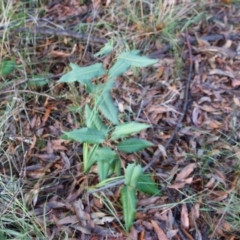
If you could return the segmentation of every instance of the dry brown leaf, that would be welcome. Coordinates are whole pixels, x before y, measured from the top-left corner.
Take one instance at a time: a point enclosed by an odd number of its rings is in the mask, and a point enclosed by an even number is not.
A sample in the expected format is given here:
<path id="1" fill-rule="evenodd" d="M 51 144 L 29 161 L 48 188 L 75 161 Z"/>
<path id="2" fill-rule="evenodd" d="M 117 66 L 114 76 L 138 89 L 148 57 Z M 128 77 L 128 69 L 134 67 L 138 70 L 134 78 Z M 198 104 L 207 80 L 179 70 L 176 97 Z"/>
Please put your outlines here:
<path id="1" fill-rule="evenodd" d="M 236 106 L 240 107 L 240 99 L 238 98 L 234 95 L 233 98 L 233 102 L 234 102 Z"/>
<path id="2" fill-rule="evenodd" d="M 162 154 L 162 155 L 165 159 L 167 157 L 167 153 L 165 147 L 163 145 L 159 144 L 158 143 L 158 148 Z M 155 153 L 154 154 L 155 156 Z"/>
<path id="3" fill-rule="evenodd" d="M 37 140 L 37 138 L 35 134 L 33 136 L 33 140 L 29 148 L 28 152 L 31 153 L 31 150 L 33 150 L 36 144 Z"/>
<path id="4" fill-rule="evenodd" d="M 187 184 L 191 184 L 193 180 L 193 177 L 188 177 L 190 178 L 187 178 L 183 181 Z"/>
<path id="5" fill-rule="evenodd" d="M 184 234 L 188 240 L 195 240 L 187 231 L 186 229 L 182 227 L 181 229 Z"/>
<path id="6" fill-rule="evenodd" d="M 140 199 L 137 204 L 139 205 L 137 206 L 147 206 L 154 203 L 155 202 L 159 199 L 161 198 L 159 197 L 154 197 L 154 196 L 149 198 L 145 199 L 147 198 L 143 199 Z"/>
<path id="7" fill-rule="evenodd" d="M 240 80 L 238 79 L 232 79 L 232 87 L 236 87 L 240 85 Z"/>
<path id="8" fill-rule="evenodd" d="M 25 195 L 25 200 L 27 203 L 27 204 L 35 206 L 37 202 L 39 193 L 40 191 L 40 183 L 36 183 L 33 188 L 34 189 L 32 189 L 27 193 Z"/>
<path id="9" fill-rule="evenodd" d="M 197 166 L 197 164 L 196 163 L 192 163 L 188 165 L 181 170 L 179 174 L 177 174 L 175 181 L 178 182 L 178 181 L 182 181 L 190 175 Z"/>
<path id="10" fill-rule="evenodd" d="M 201 123 L 198 121 L 199 117 L 200 113 L 201 115 L 201 110 L 199 108 L 195 107 L 192 112 L 192 120 L 195 125 L 197 126 Z"/>
<path id="11" fill-rule="evenodd" d="M 182 204 L 181 217 L 181 226 L 186 229 L 190 228 L 189 227 L 189 219 L 187 207 L 185 203 Z"/>
<path id="12" fill-rule="evenodd" d="M 215 184 L 215 178 L 212 177 L 205 186 L 205 188 L 212 188 Z"/>
<path id="13" fill-rule="evenodd" d="M 152 220 L 151 221 L 151 222 L 155 231 L 157 235 L 159 240 L 168 240 L 167 236 L 166 235 L 163 231 L 158 225 L 156 221 Z"/>
<path id="14" fill-rule="evenodd" d="M 115 217 L 107 216 L 101 218 L 100 219 L 98 218 L 94 218 L 93 220 L 94 224 L 99 225 L 103 225 L 108 222 L 108 223 L 113 221 L 114 219 L 115 221 Z"/>
<path id="15" fill-rule="evenodd" d="M 44 161 L 49 162 L 55 162 L 60 159 L 60 157 L 54 154 L 32 154 L 33 157 L 36 157 Z"/>
<path id="16" fill-rule="evenodd" d="M 178 229 L 174 229 L 172 230 L 168 230 L 166 236 L 169 238 L 167 239 L 171 239 L 178 233 Z"/>
<path id="17" fill-rule="evenodd" d="M 203 96 L 205 97 L 201 97 L 198 101 L 198 104 L 200 104 L 204 102 L 212 102 L 211 98 L 207 96 Z"/>
<path id="18" fill-rule="evenodd" d="M 91 231 L 84 227 L 79 225 L 70 225 L 69 227 L 73 228 L 82 232 L 83 233 L 87 234 L 91 234 Z"/>
<path id="19" fill-rule="evenodd" d="M 169 108 L 162 106 L 161 106 L 154 105 L 150 107 L 147 111 L 147 112 L 151 113 L 149 112 L 159 113 L 163 113 L 173 111 L 171 110 L 173 109 Z"/>
<path id="20" fill-rule="evenodd" d="M 76 50 L 77 44 L 74 44 L 74 45 L 70 53 L 64 53 L 66 52 L 52 50 L 49 54 L 52 54 L 54 58 L 55 57 L 64 57 L 62 58 L 66 57 L 70 57 Z"/>
<path id="21" fill-rule="evenodd" d="M 223 123 L 220 122 L 216 120 L 211 119 L 213 120 L 208 120 L 202 123 L 203 125 L 208 126 L 208 130 L 210 126 L 211 129 L 217 129 L 221 128 Z"/>
<path id="22" fill-rule="evenodd" d="M 211 192 L 210 198 L 212 199 L 210 200 L 217 201 L 221 201 L 227 198 L 228 196 L 228 192 L 219 190 L 220 191 L 215 191 Z"/>
<path id="23" fill-rule="evenodd" d="M 50 106 L 49 105 L 46 109 L 44 116 L 43 115 L 42 120 L 43 124 L 45 124 L 48 119 L 53 108 Z"/>
<path id="24" fill-rule="evenodd" d="M 132 226 L 130 230 L 129 237 L 131 239 L 138 239 L 138 232 L 134 226 Z M 141 235 L 140 237 L 140 240 L 142 239 Z M 143 235 L 144 237 L 144 233 L 143 231 Z"/>
<path id="25" fill-rule="evenodd" d="M 219 111 L 217 111 L 217 109 L 209 105 L 203 105 L 198 107 L 201 109 L 203 109 L 201 110 L 214 114 L 219 115 L 222 113 Z"/>
<path id="26" fill-rule="evenodd" d="M 67 148 L 63 145 L 69 143 L 69 141 L 61 139 L 58 139 L 50 141 L 52 142 L 52 146 L 55 152 L 56 151 L 65 151 L 69 149 Z"/>
<path id="27" fill-rule="evenodd" d="M 177 182 L 179 183 L 175 183 L 168 186 L 168 188 L 173 189 L 180 189 L 184 187 L 185 186 L 185 182 Z"/>
<path id="28" fill-rule="evenodd" d="M 231 4 L 232 2 L 232 0 L 221 0 L 221 2 L 227 4 Z"/>
<path id="29" fill-rule="evenodd" d="M 199 213 L 200 205 L 199 203 L 195 203 L 191 210 L 192 212 L 192 216 L 194 220 L 198 219 L 200 216 L 200 211 Z"/>
<path id="30" fill-rule="evenodd" d="M 58 225 L 73 224 L 79 222 L 79 220 L 77 216 L 75 215 L 72 215 L 65 217 L 58 221 L 57 223 Z"/>
<path id="31" fill-rule="evenodd" d="M 87 224 L 87 219 L 91 217 L 87 217 L 86 214 L 89 214 L 84 212 L 84 207 L 81 199 L 79 199 L 75 201 L 74 200 L 73 205 L 75 209 L 76 214 L 79 220 L 81 220 L 81 225 L 86 226 Z"/>

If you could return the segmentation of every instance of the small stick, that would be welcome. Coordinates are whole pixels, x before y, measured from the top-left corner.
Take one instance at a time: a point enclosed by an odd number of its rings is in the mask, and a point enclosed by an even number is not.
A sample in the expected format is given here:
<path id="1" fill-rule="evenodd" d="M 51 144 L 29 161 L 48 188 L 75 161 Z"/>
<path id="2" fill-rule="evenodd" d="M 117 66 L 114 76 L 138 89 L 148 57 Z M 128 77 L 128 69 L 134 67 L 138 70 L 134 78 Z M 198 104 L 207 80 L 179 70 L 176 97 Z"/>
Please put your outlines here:
<path id="1" fill-rule="evenodd" d="M 41 27 L 29 28 L 22 27 L 14 30 L 19 31 L 21 31 L 35 33 L 40 33 L 46 35 L 50 35 L 66 37 L 72 37 L 78 39 L 87 40 L 85 41 L 89 40 L 93 42 L 104 44 L 107 43 L 107 39 L 103 38 L 96 37 L 81 33 L 77 33 L 69 30 L 56 29 L 52 28 Z"/>
<path id="2" fill-rule="evenodd" d="M 211 42 L 216 41 L 229 39 L 235 41 L 239 41 L 240 39 L 240 35 L 239 33 L 235 34 L 231 34 L 233 33 L 226 35 L 221 34 L 217 34 L 200 37 L 199 36 L 199 40 L 207 41 Z M 171 44 L 167 44 L 161 49 L 151 53 L 151 54 L 148 55 L 149 58 L 160 58 L 164 57 L 161 55 L 163 55 L 171 49 L 172 49 L 173 45 Z M 197 42 L 197 38 L 195 37 L 189 36 L 189 41 L 190 43 L 194 43 Z M 181 40 L 176 44 L 181 45 L 185 42 L 182 40 Z"/>
<path id="3" fill-rule="evenodd" d="M 188 107 L 189 95 L 190 85 L 192 76 L 193 68 L 193 63 L 192 50 L 189 37 L 188 30 L 186 30 L 185 35 L 186 40 L 189 53 L 189 61 L 190 59 L 189 68 L 189 72 L 188 77 L 186 81 L 185 95 L 184 102 L 183 111 L 182 109 L 183 114 L 180 117 L 170 137 L 164 146 L 166 151 L 167 149 L 172 142 L 176 134 L 181 126 L 182 122 L 186 115 Z M 153 159 L 144 167 L 143 171 L 145 171 L 149 169 L 162 155 L 161 151 L 160 153 L 153 157 Z"/>

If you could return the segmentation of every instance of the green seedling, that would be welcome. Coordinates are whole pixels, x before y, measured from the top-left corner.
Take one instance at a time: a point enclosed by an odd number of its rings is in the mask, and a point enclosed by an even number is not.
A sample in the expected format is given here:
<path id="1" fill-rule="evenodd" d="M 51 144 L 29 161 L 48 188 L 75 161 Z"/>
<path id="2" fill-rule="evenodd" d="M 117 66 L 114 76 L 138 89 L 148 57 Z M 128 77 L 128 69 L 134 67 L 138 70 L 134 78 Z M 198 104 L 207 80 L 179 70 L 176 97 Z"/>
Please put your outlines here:
<path id="1" fill-rule="evenodd" d="M 131 136 L 136 134 L 145 129 L 150 127 L 150 125 L 134 122 L 125 123 L 119 124 L 118 111 L 111 96 L 111 92 L 116 78 L 126 72 L 131 67 L 144 67 L 156 63 L 157 61 L 140 55 L 138 50 L 134 50 L 129 52 L 125 52 L 119 55 L 110 70 L 106 71 L 101 63 L 97 63 L 86 67 L 80 67 L 72 63 L 70 65 L 72 70 L 60 78 L 59 82 L 71 83 L 76 81 L 85 86 L 86 90 L 93 98 L 93 108 L 86 104 L 84 111 L 85 127 L 83 128 L 63 133 L 62 138 L 69 140 L 80 142 L 83 144 L 83 168 L 85 173 L 88 173 L 94 164 L 98 164 L 98 173 L 100 182 L 106 182 L 112 175 L 118 177 L 121 175 L 121 161 L 119 152 L 134 153 L 148 147 L 153 146 L 151 142 Z M 125 228 L 129 231 L 135 218 L 136 210 L 136 192 L 141 191 L 150 194 L 160 194 L 155 182 L 151 180 L 150 176 L 144 175 L 141 165 L 129 164 L 125 170 L 124 176 L 125 184 L 121 191 L 121 198 L 123 209 Z M 93 84 L 92 79 L 104 76 L 108 77 L 106 83 L 102 84 Z M 106 145 L 111 140 L 112 148 Z M 109 127 L 105 124 L 110 121 Z M 99 115 L 99 110 L 102 115 Z"/>

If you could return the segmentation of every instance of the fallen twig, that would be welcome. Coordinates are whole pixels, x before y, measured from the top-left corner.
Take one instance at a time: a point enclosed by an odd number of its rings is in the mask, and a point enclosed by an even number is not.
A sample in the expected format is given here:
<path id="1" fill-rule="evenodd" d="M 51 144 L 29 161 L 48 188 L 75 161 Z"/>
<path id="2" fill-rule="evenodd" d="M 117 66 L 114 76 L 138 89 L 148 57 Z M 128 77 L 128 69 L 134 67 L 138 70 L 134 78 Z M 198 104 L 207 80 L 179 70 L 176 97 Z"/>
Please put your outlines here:
<path id="1" fill-rule="evenodd" d="M 181 126 L 183 119 L 184 119 L 187 112 L 189 99 L 189 92 L 192 75 L 193 70 L 193 66 L 192 49 L 191 47 L 189 35 L 187 30 L 186 29 L 185 36 L 189 53 L 189 61 L 190 59 L 189 68 L 189 72 L 188 77 L 186 81 L 185 96 L 184 100 L 184 104 L 182 112 L 182 114 L 179 119 L 175 127 L 173 132 L 172 132 L 171 136 L 166 143 L 164 147 L 166 151 L 167 149 L 173 140 L 176 134 Z M 160 152 L 160 153 L 153 157 L 153 159 L 145 166 L 143 171 L 145 171 L 149 169 L 162 155 L 162 152 Z"/>
<path id="2" fill-rule="evenodd" d="M 78 39 L 80 39 L 92 42 L 105 44 L 107 41 L 107 39 L 93 36 L 81 33 L 77 33 L 72 31 L 67 30 L 57 29 L 44 27 L 40 27 L 30 28 L 23 27 L 15 29 L 15 31 L 21 31 L 34 33 L 39 34 L 59 36 L 66 37 L 72 37 Z"/>
<path id="3" fill-rule="evenodd" d="M 240 40 L 240 35 L 239 33 L 233 34 L 235 33 L 232 33 L 228 35 L 218 34 L 216 34 L 207 36 L 199 37 L 198 39 L 203 41 L 207 41 L 211 42 L 216 41 L 229 39 L 235 41 Z M 167 44 L 161 49 L 151 53 L 151 54 L 148 55 L 148 57 L 153 58 L 161 58 L 162 56 L 163 55 L 171 49 L 173 48 L 173 45 L 171 44 Z M 190 43 L 194 43 L 197 42 L 197 38 L 195 37 L 189 36 L 189 41 Z M 181 40 L 176 44 L 181 45 L 185 43 L 185 41 L 183 40 Z"/>
<path id="4" fill-rule="evenodd" d="M 13 84 L 7 84 L 7 86 L 2 89 L 0 89 L 0 95 L 5 94 L 14 89 L 16 89 L 16 87 L 24 83 L 31 82 L 31 80 L 33 80 L 37 82 L 38 81 L 40 81 L 48 79 L 53 79 L 61 77 L 63 74 L 62 72 L 61 74 L 53 75 L 48 76 L 35 79 L 23 79 L 15 81 L 14 82 Z"/>

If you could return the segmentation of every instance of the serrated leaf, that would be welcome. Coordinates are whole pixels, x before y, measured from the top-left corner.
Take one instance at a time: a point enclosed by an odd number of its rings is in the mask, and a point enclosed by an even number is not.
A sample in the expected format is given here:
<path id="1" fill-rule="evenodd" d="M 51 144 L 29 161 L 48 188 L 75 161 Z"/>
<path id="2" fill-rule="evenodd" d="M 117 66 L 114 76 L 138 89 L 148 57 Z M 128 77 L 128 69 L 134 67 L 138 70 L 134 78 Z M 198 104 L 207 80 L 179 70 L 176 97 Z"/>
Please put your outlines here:
<path id="1" fill-rule="evenodd" d="M 142 167 L 138 164 L 139 165 L 135 165 L 134 163 L 130 164 L 129 164 L 125 170 L 125 182 L 124 180 L 125 185 L 130 186 L 133 188 L 136 188 L 137 183 L 138 179 L 142 173 Z"/>
<path id="2" fill-rule="evenodd" d="M 112 42 L 114 41 L 108 41 L 103 48 L 99 49 L 101 50 L 95 54 L 94 53 L 94 57 L 103 56 L 107 55 L 112 52 L 114 43 Z"/>
<path id="3" fill-rule="evenodd" d="M 121 138 L 123 138 L 129 136 L 129 135 L 137 133 L 149 127 L 150 127 L 150 125 L 134 122 L 129 122 L 131 123 L 126 123 L 116 126 L 114 131 L 113 131 L 111 139 L 114 140 Z"/>
<path id="4" fill-rule="evenodd" d="M 99 109 L 106 118 L 114 124 L 118 124 L 119 123 L 118 116 L 118 110 L 116 106 L 115 106 L 111 96 L 110 93 L 106 93 L 101 95 L 97 98 L 96 99 L 96 105 L 97 105 Z"/>
<path id="5" fill-rule="evenodd" d="M 103 67 L 102 63 L 98 63 L 85 67 L 79 67 L 78 65 L 71 63 L 70 64 L 70 65 L 72 69 L 71 71 L 62 76 L 58 82 L 62 82 L 69 83 L 77 81 L 85 86 L 86 86 L 88 92 L 92 92 L 94 90 L 94 86 L 92 82 L 90 81 L 94 78 L 102 76 L 106 72 L 104 68 Z"/>
<path id="6" fill-rule="evenodd" d="M 129 186 L 131 182 L 131 176 L 132 178 L 131 173 L 133 172 L 135 165 L 136 164 L 128 164 L 127 168 L 125 170 L 125 174 L 124 178 L 125 176 L 124 183 L 125 185 Z"/>
<path id="7" fill-rule="evenodd" d="M 152 181 L 151 177 L 150 176 L 145 174 L 141 174 L 139 178 L 138 179 L 137 185 L 137 189 L 142 192 L 150 195 L 160 195 L 160 192 L 158 188 L 156 183 Z"/>
<path id="8" fill-rule="evenodd" d="M 73 140 L 78 142 L 85 143 L 96 144 L 103 143 L 105 139 L 105 133 L 101 131 L 99 131 L 95 129 L 85 128 L 80 128 L 82 129 L 78 129 L 68 132 L 64 132 L 61 138 L 68 140 Z"/>
<path id="9" fill-rule="evenodd" d="M 97 111 L 94 110 L 90 108 L 88 104 L 85 107 L 85 118 L 86 126 L 89 128 L 95 129 L 105 132 L 107 132 L 107 128 L 103 123 L 100 118 L 97 112 Z"/>
<path id="10" fill-rule="evenodd" d="M 139 56 L 136 51 L 133 51 L 129 52 L 125 52 L 119 55 L 118 59 L 121 60 L 127 64 L 131 65 L 129 66 L 141 67 L 145 67 L 153 64 L 158 62 L 158 60 L 147 58 L 149 57 L 143 56 Z"/>
<path id="11" fill-rule="evenodd" d="M 5 76 L 9 75 L 14 69 L 16 64 L 16 61 L 14 60 L 2 60 L 0 66 L 0 75 Z"/>
<path id="12" fill-rule="evenodd" d="M 117 148 L 119 149 L 117 150 L 128 153 L 133 153 L 141 150 L 147 147 L 153 146 L 154 144 L 146 140 L 142 139 L 134 138 L 129 138 L 131 139 L 124 140 L 118 144 Z"/>
<path id="13" fill-rule="evenodd" d="M 121 198 L 123 209 L 123 215 L 126 229 L 129 233 L 129 231 L 133 224 L 136 214 L 136 190 L 130 187 L 126 186 L 124 186 L 121 191 Z"/>

